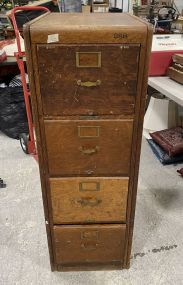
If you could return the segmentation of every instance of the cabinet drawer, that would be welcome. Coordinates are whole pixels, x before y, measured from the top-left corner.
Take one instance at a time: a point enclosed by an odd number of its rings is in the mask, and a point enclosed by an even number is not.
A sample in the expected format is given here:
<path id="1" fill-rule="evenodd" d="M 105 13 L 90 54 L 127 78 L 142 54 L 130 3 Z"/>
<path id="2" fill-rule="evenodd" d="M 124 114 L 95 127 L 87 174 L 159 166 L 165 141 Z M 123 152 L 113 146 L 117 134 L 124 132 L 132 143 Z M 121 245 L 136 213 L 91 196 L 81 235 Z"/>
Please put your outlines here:
<path id="1" fill-rule="evenodd" d="M 55 248 L 56 264 L 73 264 L 102 263 L 110 263 L 121 262 L 123 261 L 125 242 L 125 237 L 126 225 L 118 224 L 114 225 L 102 225 L 80 226 L 54 226 L 54 236 Z"/>
<path id="2" fill-rule="evenodd" d="M 80 178 L 70 178 L 50 179 L 50 186 L 52 207 L 53 223 L 56 224 L 90 223 L 111 222 L 126 222 L 126 209 L 128 189 L 128 178 L 89 178 Z"/>
<path id="3" fill-rule="evenodd" d="M 132 131 L 133 125 L 133 120 L 94 120 L 90 121 L 74 120 L 71 121 L 67 120 L 60 120 L 56 121 L 52 120 L 45 121 L 45 132 L 48 160 L 49 172 L 50 176 L 96 176 L 128 176 L 131 150 Z"/>
<path id="4" fill-rule="evenodd" d="M 66 45 L 53 44 L 51 45 L 38 45 L 37 47 L 40 89 L 43 106 L 43 111 L 45 115 L 89 115 L 93 114 L 97 115 L 104 114 L 125 114 L 130 115 L 134 113 L 134 107 L 136 91 L 140 45 L 136 44 L 94 45 Z"/>

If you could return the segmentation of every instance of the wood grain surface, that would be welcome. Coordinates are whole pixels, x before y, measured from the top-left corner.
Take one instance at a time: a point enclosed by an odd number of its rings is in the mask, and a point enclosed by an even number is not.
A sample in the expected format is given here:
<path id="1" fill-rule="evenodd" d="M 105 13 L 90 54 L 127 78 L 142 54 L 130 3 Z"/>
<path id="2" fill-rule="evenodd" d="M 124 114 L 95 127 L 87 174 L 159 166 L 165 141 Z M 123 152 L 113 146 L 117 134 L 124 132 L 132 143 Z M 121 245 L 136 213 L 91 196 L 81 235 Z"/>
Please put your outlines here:
<path id="1" fill-rule="evenodd" d="M 120 225 L 122 224 L 114 225 L 107 225 L 99 224 L 101 225 L 81 226 L 54 226 L 54 234 L 55 250 L 56 260 L 57 264 L 83 264 L 81 263 L 87 264 L 95 262 L 96 263 L 111 263 L 118 261 L 123 262 L 123 258 L 125 243 L 125 233 L 126 225 Z"/>
<path id="2" fill-rule="evenodd" d="M 85 46 L 72 45 L 68 46 L 51 44 L 53 45 L 38 45 L 37 50 L 39 69 L 39 76 L 44 115 L 104 115 L 121 114 L 130 115 L 134 113 L 134 107 L 135 101 L 138 66 L 140 46 L 138 44 L 130 45 L 83 45 Z M 78 67 L 76 62 L 81 54 L 85 56 L 85 62 L 80 62 L 86 67 Z M 97 65 L 95 56 L 97 52 L 100 56 L 101 63 L 101 67 L 93 67 L 93 65 Z M 90 87 L 78 85 L 78 81 L 84 84 L 87 82 L 92 82 Z M 95 57 L 91 57 L 94 53 Z M 96 84 L 100 81 L 100 85 Z M 81 59 L 84 60 L 83 56 Z"/>
<path id="3" fill-rule="evenodd" d="M 52 176 L 98 176 L 120 176 L 118 175 L 128 176 L 129 172 L 129 166 L 131 150 L 131 144 L 133 124 L 133 120 L 88 120 L 74 121 L 76 120 L 68 121 L 69 120 L 55 121 L 45 121 L 45 133 L 48 159 L 49 175 Z M 97 137 L 95 134 L 88 137 L 88 133 L 86 133 L 86 137 L 79 135 L 79 127 L 85 127 L 86 131 L 91 127 L 99 129 L 99 134 Z"/>
<path id="4" fill-rule="evenodd" d="M 59 43 L 63 43 L 70 44 L 74 43 L 78 44 L 79 43 L 83 44 L 90 43 L 94 44 L 97 43 L 116 43 L 137 43 L 144 44 L 146 43 L 147 23 L 142 22 L 138 19 L 126 13 L 115 13 L 115 17 L 113 13 L 89 13 L 91 14 L 82 13 L 68 14 L 64 13 L 60 14 L 56 13 L 50 13 L 47 17 L 42 19 L 38 22 L 32 24 L 30 28 L 31 32 L 31 39 L 32 43 L 48 43 L 49 41 L 48 35 L 58 35 L 55 42 Z M 50 41 L 50 45 L 52 44 Z"/>
<path id="5" fill-rule="evenodd" d="M 29 76 L 29 81 L 31 92 L 30 100 L 32 111 L 33 120 L 35 128 L 36 139 L 36 143 L 38 154 L 40 177 L 42 192 L 43 203 L 45 220 L 45 224 L 47 236 L 48 246 L 50 258 L 50 265 L 52 271 L 56 270 L 56 266 L 54 260 L 54 256 L 52 240 L 52 231 L 53 227 L 52 224 L 50 206 L 49 202 L 50 202 L 48 195 L 47 186 L 47 180 L 45 176 L 45 164 L 46 166 L 45 156 L 43 152 L 43 142 L 42 138 L 41 127 L 40 128 L 41 123 L 39 119 L 39 113 L 38 108 L 39 106 L 37 101 L 35 81 L 36 76 L 33 69 L 33 54 L 34 54 L 31 43 L 30 36 L 30 28 L 29 24 L 24 26 L 24 38 L 26 53 L 26 60 L 27 68 Z M 46 17 L 48 14 L 44 14 L 31 21 L 31 23 L 37 22 L 42 17 Z"/>
<path id="6" fill-rule="evenodd" d="M 84 178 L 80 177 L 78 178 L 68 178 L 50 179 L 50 186 L 52 205 L 53 216 L 53 220 L 54 224 L 64 224 L 97 223 L 126 222 L 126 209 L 128 189 L 128 178 Z"/>

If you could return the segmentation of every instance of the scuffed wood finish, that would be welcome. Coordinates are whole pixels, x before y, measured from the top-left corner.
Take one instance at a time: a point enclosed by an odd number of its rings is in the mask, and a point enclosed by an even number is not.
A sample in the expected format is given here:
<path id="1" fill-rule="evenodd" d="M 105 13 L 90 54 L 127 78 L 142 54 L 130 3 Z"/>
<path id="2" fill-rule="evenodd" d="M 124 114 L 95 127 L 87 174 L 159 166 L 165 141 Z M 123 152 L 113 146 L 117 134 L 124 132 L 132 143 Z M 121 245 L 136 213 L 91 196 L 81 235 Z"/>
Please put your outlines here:
<path id="1" fill-rule="evenodd" d="M 50 179 L 50 186 L 52 205 L 53 216 L 53 220 L 54 224 L 93 223 L 97 223 L 126 222 L 126 209 L 128 189 L 128 178 L 101 178 L 97 177 L 93 178 L 68 178 Z"/>
<path id="2" fill-rule="evenodd" d="M 64 271 L 77 270 L 97 270 L 129 268 L 133 230 L 141 140 L 146 93 L 148 66 L 152 34 L 152 29 L 140 19 L 123 13 L 114 15 L 109 13 L 93 14 L 56 14 L 52 13 L 28 23 L 24 29 L 27 56 L 37 140 L 45 217 L 52 270 Z M 50 35 L 54 35 L 56 42 L 49 43 Z M 78 60 L 78 53 L 82 54 Z"/>
<path id="3" fill-rule="evenodd" d="M 43 111 L 45 115 L 94 115 L 121 114 L 130 115 L 134 113 L 134 108 L 136 92 L 137 74 L 138 69 L 139 53 L 140 48 L 139 45 L 96 45 L 72 46 L 54 45 L 38 45 L 37 49 L 39 69 L 41 94 L 43 105 Z M 95 83 L 100 81 L 100 85 L 88 87 L 78 85 L 78 81 Z M 81 53 L 85 55 L 83 62 L 83 68 L 81 63 L 81 67 L 77 67 L 77 60 Z M 91 57 L 92 54 L 96 56 L 97 52 L 100 57 L 100 63 L 99 58 Z M 102 65 L 98 67 L 91 67 L 97 65 L 97 61 Z"/>
<path id="4" fill-rule="evenodd" d="M 57 264 L 66 265 L 76 265 L 81 264 L 90 265 L 90 263 L 101 264 L 99 263 L 108 264 L 122 263 L 124 255 L 124 246 L 126 225 L 105 225 L 99 224 L 101 225 L 81 226 L 54 226 L 54 232 L 55 252 L 56 260 Z"/>
<path id="5" fill-rule="evenodd" d="M 62 265 L 57 265 L 55 270 L 64 272 L 73 271 L 96 271 L 100 270 L 105 271 L 110 270 L 120 270 L 124 268 L 122 263 L 120 262 L 122 261 L 115 261 L 111 264 L 112 263 L 95 263 L 97 262 L 86 264 L 87 263 L 78 264 L 78 266 L 76 265 L 73 266 L 73 265 L 66 264 Z"/>
<path id="6" fill-rule="evenodd" d="M 50 263 L 51 269 L 52 271 L 56 270 L 56 267 L 54 261 L 54 257 L 52 239 L 51 215 L 51 211 L 50 211 L 48 194 L 46 186 L 47 184 L 44 173 L 45 173 L 45 167 L 46 163 L 45 156 L 42 150 L 42 139 L 41 126 L 40 128 L 41 122 L 39 121 L 38 110 L 38 105 L 36 93 L 35 82 L 35 74 L 33 70 L 33 63 L 32 58 L 33 52 L 31 48 L 30 31 L 30 27 L 28 24 L 24 26 L 24 38 L 26 53 L 26 63 L 29 76 L 29 82 L 31 90 L 30 99 L 31 105 L 33 112 L 33 118 L 35 129 L 36 139 L 36 143 L 38 154 L 39 165 L 40 173 L 40 177 L 42 190 L 42 194 L 44 211 L 45 220 L 45 224 L 47 235 L 48 246 L 50 258 Z M 47 14 L 43 14 L 32 21 L 32 23 L 36 22 L 37 21 L 41 18 L 47 16 Z"/>
<path id="7" fill-rule="evenodd" d="M 129 188 L 128 202 L 127 211 L 127 221 L 129 221 L 129 225 L 127 228 L 127 237 L 126 242 L 127 240 L 125 251 L 125 260 L 124 267 L 129 269 L 130 265 L 130 260 L 132 244 L 133 233 L 135 213 L 136 203 L 137 192 L 138 180 L 139 166 L 140 160 L 141 144 L 143 127 L 143 123 L 145 111 L 146 103 L 147 86 L 148 78 L 148 73 L 150 58 L 153 32 L 152 27 L 148 26 L 148 31 L 146 37 L 146 45 L 144 49 L 142 49 L 141 54 L 145 59 L 142 63 L 142 67 L 139 73 L 139 79 L 138 77 L 139 84 L 139 88 L 138 93 L 140 94 L 136 103 L 136 123 L 134 128 L 132 148 L 134 148 L 131 157 L 131 169 L 130 174 L 131 176 Z M 143 23 L 142 19 L 139 20 Z"/>
<path id="8" fill-rule="evenodd" d="M 73 14 L 69 14 L 69 18 L 67 14 L 52 13 L 45 18 L 30 27 L 31 33 L 31 39 L 32 43 L 40 44 L 48 42 L 48 35 L 53 34 L 58 34 L 58 43 L 64 43 L 69 44 L 74 43 L 78 44 L 97 43 L 101 44 L 103 43 L 107 44 L 112 43 L 135 43 L 146 44 L 147 24 L 132 16 L 128 14 L 124 13 L 116 13 L 114 18 L 114 14 L 110 13 L 101 13 L 89 14 L 83 13 Z"/>
<path id="9" fill-rule="evenodd" d="M 133 120 L 85 120 L 77 121 L 73 120 L 53 121 L 45 121 L 45 134 L 48 158 L 49 175 L 52 176 L 109 176 L 120 176 L 118 175 L 128 176 L 131 150 L 131 144 L 133 124 Z M 79 134 L 80 129 L 84 128 L 83 133 Z"/>

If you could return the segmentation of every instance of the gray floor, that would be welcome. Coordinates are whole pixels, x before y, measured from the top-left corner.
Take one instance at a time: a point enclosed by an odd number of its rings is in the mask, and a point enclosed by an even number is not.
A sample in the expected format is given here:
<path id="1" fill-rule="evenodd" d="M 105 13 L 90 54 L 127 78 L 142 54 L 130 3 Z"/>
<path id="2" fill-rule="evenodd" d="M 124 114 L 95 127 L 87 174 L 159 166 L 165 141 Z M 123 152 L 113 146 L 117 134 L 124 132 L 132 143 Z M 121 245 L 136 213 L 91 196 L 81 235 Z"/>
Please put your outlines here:
<path id="1" fill-rule="evenodd" d="M 183 165 L 173 166 L 162 166 L 155 158 L 146 142 L 143 141 L 140 169 L 140 174 L 134 235 L 131 266 L 130 270 L 116 271 L 78 272 L 60 273 L 56 272 L 52 273 L 50 270 L 44 221 L 38 170 L 38 165 L 32 157 L 24 155 L 19 145 L 18 141 L 10 139 L 0 133 L 0 177 L 4 179 L 7 184 L 7 188 L 0 190 L 0 284 L 11 285 L 16 284 L 29 285 L 34 284 L 55 285 L 59 284 L 63 285 L 67 284 L 78 285 L 98 284 L 143 285 L 154 285 L 169 284 L 176 285 L 183 284 L 183 179 L 176 173 L 176 169 Z"/>

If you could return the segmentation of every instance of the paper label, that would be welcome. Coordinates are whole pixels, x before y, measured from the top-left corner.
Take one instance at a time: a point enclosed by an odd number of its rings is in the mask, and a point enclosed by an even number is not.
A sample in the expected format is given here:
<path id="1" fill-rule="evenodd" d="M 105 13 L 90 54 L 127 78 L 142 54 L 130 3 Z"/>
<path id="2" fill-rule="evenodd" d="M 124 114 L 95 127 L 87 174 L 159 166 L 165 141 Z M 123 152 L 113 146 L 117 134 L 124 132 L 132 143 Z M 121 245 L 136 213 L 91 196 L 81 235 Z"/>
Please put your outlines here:
<path id="1" fill-rule="evenodd" d="M 171 34 L 169 35 L 155 35 L 153 36 L 152 51 L 179 51 L 183 50 L 183 39 L 182 35 L 177 35 Z"/>
<path id="2" fill-rule="evenodd" d="M 47 43 L 52 43 L 59 42 L 59 35 L 57 34 L 50 34 L 52 35 L 48 35 Z"/>

